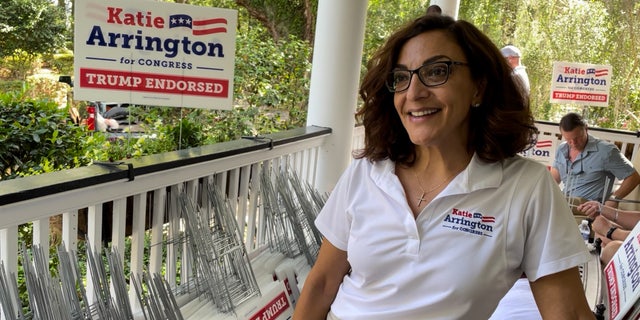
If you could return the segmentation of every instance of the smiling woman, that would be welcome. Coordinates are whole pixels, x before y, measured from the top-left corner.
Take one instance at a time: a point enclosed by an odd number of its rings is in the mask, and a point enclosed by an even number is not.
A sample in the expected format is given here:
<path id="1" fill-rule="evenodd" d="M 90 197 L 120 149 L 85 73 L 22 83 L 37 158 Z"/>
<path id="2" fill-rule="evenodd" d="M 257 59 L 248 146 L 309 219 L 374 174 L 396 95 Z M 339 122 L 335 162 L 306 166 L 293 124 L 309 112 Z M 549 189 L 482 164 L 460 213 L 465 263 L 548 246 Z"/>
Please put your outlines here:
<path id="1" fill-rule="evenodd" d="M 341 177 L 315 222 L 324 238 L 317 260 L 306 279 L 293 319 L 382 319 L 489 318 L 502 297 L 522 274 L 526 273 L 541 313 L 545 317 L 557 319 L 593 319 L 585 297 L 577 266 L 590 259 L 561 192 L 542 164 L 519 157 L 518 153 L 535 144 L 536 131 L 527 98 L 511 75 L 511 69 L 496 46 L 479 30 L 468 22 L 441 15 L 426 15 L 408 23 L 392 34 L 371 59 L 360 89 L 364 105 L 357 114 L 365 128 L 365 146 Z"/>

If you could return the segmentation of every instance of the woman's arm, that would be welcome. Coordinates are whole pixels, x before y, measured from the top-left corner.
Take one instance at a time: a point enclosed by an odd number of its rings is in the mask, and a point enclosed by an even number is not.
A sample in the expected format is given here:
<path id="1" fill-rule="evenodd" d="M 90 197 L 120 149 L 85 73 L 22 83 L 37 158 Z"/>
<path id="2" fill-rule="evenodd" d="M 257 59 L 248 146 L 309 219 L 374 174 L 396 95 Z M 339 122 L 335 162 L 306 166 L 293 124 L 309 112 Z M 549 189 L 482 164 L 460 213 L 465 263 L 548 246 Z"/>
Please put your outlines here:
<path id="1" fill-rule="evenodd" d="M 621 210 L 610 206 L 602 205 L 596 201 L 588 201 L 578 206 L 578 209 L 586 215 L 593 219 L 594 219 L 599 215 L 627 230 L 632 230 L 635 225 L 640 221 L 640 212 L 629 210 Z"/>
<path id="2" fill-rule="evenodd" d="M 592 223 L 592 228 L 595 234 L 595 238 L 601 238 L 603 247 L 607 246 L 610 241 L 615 240 L 624 241 L 629 234 L 632 228 L 628 230 L 620 227 L 612 223 L 602 215 L 596 217 Z"/>
<path id="3" fill-rule="evenodd" d="M 638 221 L 640 221 L 640 212 L 636 211 L 622 210 L 606 206 L 602 206 L 602 208 L 600 212 L 600 216 L 602 216 L 608 220 L 627 230 L 632 230 Z"/>
<path id="4" fill-rule="evenodd" d="M 575 320 L 590 319 L 596 319 L 588 304 L 577 267 L 570 269 L 553 274 L 545 276 L 531 283 L 531 288 L 537 305 L 543 319 Z"/>
<path id="5" fill-rule="evenodd" d="M 324 238 L 316 261 L 309 273 L 303 285 L 301 294 L 294 311 L 293 320 L 305 320 L 320 319 L 325 320 L 343 278 L 350 271 L 350 266 L 347 260 L 347 253 L 337 248 Z"/>

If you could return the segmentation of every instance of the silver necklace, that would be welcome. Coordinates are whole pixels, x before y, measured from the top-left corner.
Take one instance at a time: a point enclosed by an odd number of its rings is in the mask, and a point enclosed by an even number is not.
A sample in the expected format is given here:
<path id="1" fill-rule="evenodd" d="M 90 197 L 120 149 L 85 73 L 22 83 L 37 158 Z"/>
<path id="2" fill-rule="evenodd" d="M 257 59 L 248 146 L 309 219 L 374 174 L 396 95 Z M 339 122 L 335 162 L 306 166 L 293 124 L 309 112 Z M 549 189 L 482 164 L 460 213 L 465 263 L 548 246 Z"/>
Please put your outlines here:
<path id="1" fill-rule="evenodd" d="M 413 173 L 415 177 L 422 192 L 422 193 L 418 199 L 417 197 L 418 203 L 417 201 L 417 206 L 420 207 L 422 202 L 428 201 L 424 198 L 426 196 L 425 195 L 429 194 L 443 186 L 443 185 L 449 181 L 456 175 L 461 171 L 456 171 L 434 187 L 433 187 L 427 191 L 425 191 L 417 174 L 415 170 L 412 170 Z M 423 173 L 426 171 L 429 166 L 430 162 L 425 168 L 423 171 Z"/>

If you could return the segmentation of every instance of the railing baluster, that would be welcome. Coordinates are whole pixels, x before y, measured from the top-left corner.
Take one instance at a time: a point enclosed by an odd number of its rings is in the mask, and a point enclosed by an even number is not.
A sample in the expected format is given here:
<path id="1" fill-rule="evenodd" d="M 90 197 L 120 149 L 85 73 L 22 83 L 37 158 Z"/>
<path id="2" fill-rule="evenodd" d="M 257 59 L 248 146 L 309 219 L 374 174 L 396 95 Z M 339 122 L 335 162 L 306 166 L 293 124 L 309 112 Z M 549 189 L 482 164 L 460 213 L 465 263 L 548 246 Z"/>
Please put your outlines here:
<path id="1" fill-rule="evenodd" d="M 169 211 L 168 209 L 169 226 L 167 238 L 171 240 L 168 243 L 167 248 L 166 269 L 165 278 L 168 284 L 172 287 L 176 287 L 176 279 L 177 269 L 176 265 L 177 261 L 176 247 L 180 245 L 180 244 L 176 242 L 181 240 L 180 231 L 180 221 L 178 207 L 178 197 L 180 190 L 180 185 L 172 185 L 169 200 Z"/>
<path id="2" fill-rule="evenodd" d="M 191 279 L 192 275 L 192 252 L 190 247 L 186 240 L 182 244 L 182 251 L 181 264 L 182 264 L 180 276 L 181 280 L 181 284 L 185 284 Z M 198 204 L 198 197 L 199 193 L 198 186 L 199 185 L 198 180 L 191 180 L 186 183 L 186 194 L 193 204 Z M 185 224 L 184 218 L 181 223 Z M 185 228 L 183 225 L 183 229 Z"/>
<path id="3" fill-rule="evenodd" d="M 38 245 L 43 248 L 49 248 L 50 244 L 49 238 L 50 234 L 49 222 L 49 218 L 44 218 L 32 222 L 33 230 L 33 234 L 32 245 Z M 43 263 L 46 263 L 48 267 L 49 255 L 49 250 L 43 250 Z"/>
<path id="4" fill-rule="evenodd" d="M 167 197 L 166 189 L 165 187 L 154 190 L 152 223 L 151 236 L 151 243 L 149 265 L 149 270 L 150 274 L 160 273 L 162 268 L 163 242 L 162 240 L 164 231 L 164 222 Z"/>
<path id="5" fill-rule="evenodd" d="M 62 240 L 64 243 L 66 248 L 68 252 L 77 251 L 78 222 L 78 215 L 76 210 L 72 212 L 67 212 L 62 214 Z"/>
<path id="6" fill-rule="evenodd" d="M 264 221 L 262 219 L 263 215 L 261 213 L 263 209 L 259 202 L 260 186 L 260 169 L 268 162 L 264 160 L 263 164 L 253 164 L 250 168 L 251 174 L 249 200 L 250 198 L 249 209 L 247 216 L 247 229 L 244 240 L 247 250 L 250 254 L 255 251 L 259 251 L 263 238 L 264 240 L 263 234 L 259 227 Z"/>
<path id="7" fill-rule="evenodd" d="M 145 193 L 133 195 L 133 201 L 131 245 L 130 270 L 130 274 L 134 274 L 141 277 L 143 270 L 144 260 L 145 231 L 146 211 L 147 213 L 146 202 L 147 194 Z M 139 311 L 141 307 L 137 298 L 134 286 L 129 286 L 129 291 L 128 293 L 129 299 L 132 303 L 132 308 L 134 312 Z"/>
<path id="8" fill-rule="evenodd" d="M 126 220 L 126 208 L 127 198 L 121 198 L 113 201 L 112 224 L 112 230 L 111 247 L 116 248 L 123 261 L 126 259 L 125 252 L 125 242 Z"/>
<path id="9" fill-rule="evenodd" d="M 4 265 L 5 270 L 7 277 L 11 277 L 12 273 L 15 277 L 17 275 L 18 257 L 18 226 L 13 226 L 4 229 L 0 229 L 0 258 Z M 20 307 L 15 301 L 11 301 L 13 302 L 13 309 L 16 310 Z M 0 312 L 1 319 L 5 320 L 4 314 Z"/>
<path id="10" fill-rule="evenodd" d="M 240 231 L 244 242 L 246 239 L 247 211 L 248 205 L 248 201 L 250 201 L 249 194 L 250 190 L 249 190 L 251 174 L 251 167 L 252 166 L 248 165 L 243 167 L 239 170 L 240 174 L 239 190 L 238 201 L 238 207 L 233 209 L 237 210 L 236 211 L 236 218 L 238 225 Z M 236 203 L 233 200 L 232 203 Z"/>
<path id="11" fill-rule="evenodd" d="M 87 235 L 88 245 L 91 245 L 91 252 L 101 253 L 102 242 L 103 208 L 101 203 L 99 204 L 88 207 L 87 226 L 88 226 Z M 94 281 L 90 272 L 87 272 L 86 276 L 87 278 L 87 288 L 86 292 L 89 305 L 90 304 L 95 304 L 98 298 L 95 293 L 93 285 Z"/>
<path id="12" fill-rule="evenodd" d="M 234 168 L 228 171 L 228 179 L 227 183 L 228 187 L 227 195 L 231 208 L 235 214 L 235 218 L 238 218 L 237 214 L 238 200 L 240 175 L 240 171 L 238 168 Z"/>

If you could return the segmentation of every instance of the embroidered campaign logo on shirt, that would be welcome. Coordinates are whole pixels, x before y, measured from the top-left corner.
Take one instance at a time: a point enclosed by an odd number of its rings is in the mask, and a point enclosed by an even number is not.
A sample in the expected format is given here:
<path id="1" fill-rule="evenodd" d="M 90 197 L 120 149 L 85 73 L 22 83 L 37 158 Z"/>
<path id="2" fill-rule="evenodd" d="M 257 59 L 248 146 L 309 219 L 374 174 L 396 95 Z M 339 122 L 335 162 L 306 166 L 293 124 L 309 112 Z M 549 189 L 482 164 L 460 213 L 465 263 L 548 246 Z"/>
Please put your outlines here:
<path id="1" fill-rule="evenodd" d="M 449 228 L 453 230 L 456 230 L 473 234 L 491 237 L 493 236 L 493 229 L 495 221 L 495 217 L 491 216 L 488 216 L 478 212 L 472 212 L 455 208 L 453 208 L 451 212 L 443 219 L 443 227 Z"/>

